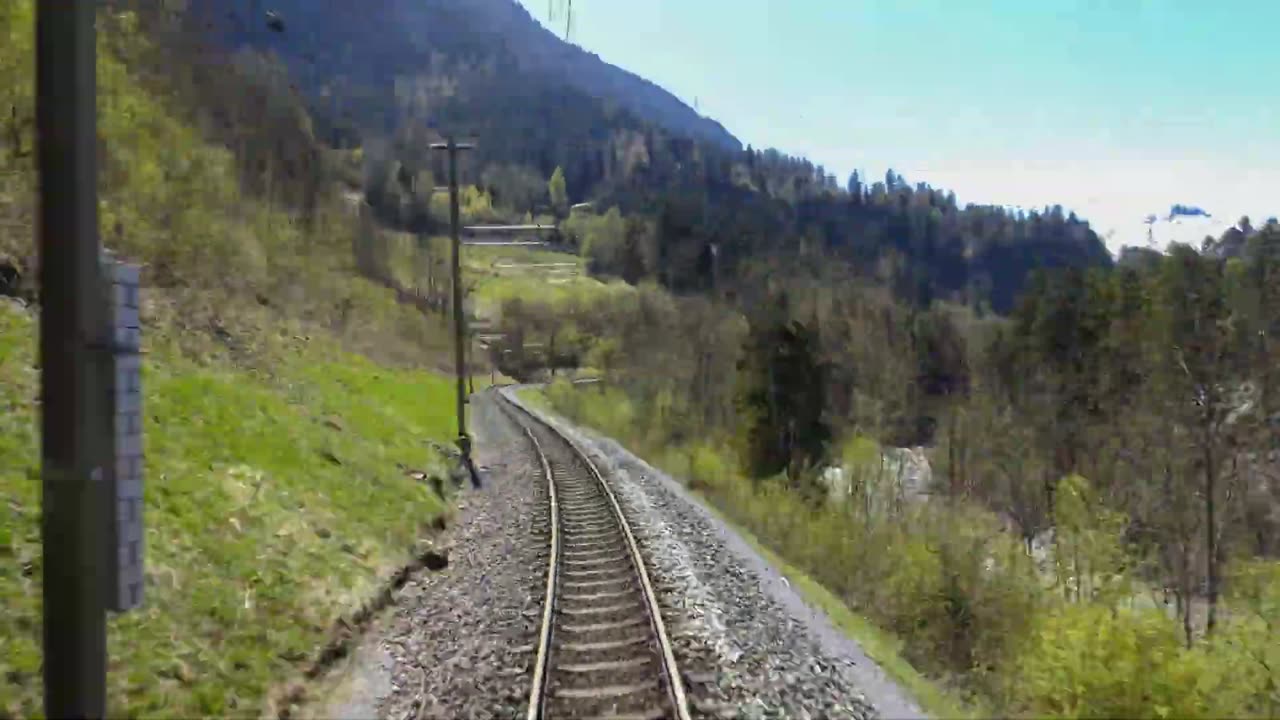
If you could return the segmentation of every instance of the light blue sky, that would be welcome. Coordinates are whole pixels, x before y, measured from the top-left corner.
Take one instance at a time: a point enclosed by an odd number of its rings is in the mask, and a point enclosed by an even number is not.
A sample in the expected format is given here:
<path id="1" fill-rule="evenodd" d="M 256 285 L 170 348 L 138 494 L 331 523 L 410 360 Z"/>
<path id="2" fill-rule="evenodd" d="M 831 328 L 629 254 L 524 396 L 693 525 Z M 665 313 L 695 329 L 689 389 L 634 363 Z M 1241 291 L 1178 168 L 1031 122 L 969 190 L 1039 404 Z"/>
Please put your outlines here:
<path id="1" fill-rule="evenodd" d="M 1248 212 L 1256 221 L 1280 211 L 1280 56 L 1277 50 L 1280 4 L 1274 0 L 730 0 L 575 0 L 571 41 L 662 86 L 722 123 L 745 143 L 805 156 L 844 178 L 855 167 L 877 178 L 890 166 L 909 179 L 955 189 L 960 201 L 1040 206 L 1057 202 L 1091 220 L 1099 232 L 1116 231 L 1112 246 L 1143 239 L 1142 217 L 1177 202 L 1200 204 L 1226 221 Z M 547 21 L 548 0 L 521 0 L 537 19 Z M 562 16 L 552 25 L 563 33 Z"/>

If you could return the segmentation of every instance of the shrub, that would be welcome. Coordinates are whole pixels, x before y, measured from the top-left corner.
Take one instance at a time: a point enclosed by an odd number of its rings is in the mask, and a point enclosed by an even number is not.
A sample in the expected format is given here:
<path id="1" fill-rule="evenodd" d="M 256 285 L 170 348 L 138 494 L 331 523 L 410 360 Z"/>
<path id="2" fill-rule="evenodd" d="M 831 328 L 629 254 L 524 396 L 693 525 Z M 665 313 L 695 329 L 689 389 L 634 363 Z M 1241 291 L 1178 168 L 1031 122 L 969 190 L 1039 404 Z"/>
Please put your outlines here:
<path id="1" fill-rule="evenodd" d="M 1269 717 L 1280 717 L 1280 563 L 1273 560 L 1248 560 L 1235 563 L 1229 572 L 1228 597 L 1232 614 L 1218 640 L 1218 644 L 1234 655 L 1230 665 L 1238 676 L 1241 695 L 1236 704 L 1251 714 Z"/>
<path id="2" fill-rule="evenodd" d="M 1194 677 L 1180 677 L 1193 663 L 1186 663 L 1177 628 L 1163 613 L 1155 610 L 1113 610 L 1094 604 L 1071 604 L 1063 602 L 1041 615 L 1009 675 L 1010 702 L 1020 711 L 1034 716 L 1095 717 L 1202 717 L 1204 709 L 1196 698 Z"/>
<path id="3" fill-rule="evenodd" d="M 689 473 L 689 480 L 692 485 L 699 488 L 719 488 L 732 481 L 733 463 L 725 459 L 719 451 L 707 444 L 703 443 L 694 447 L 690 454 Z"/>
<path id="4" fill-rule="evenodd" d="M 546 387 L 546 395 L 557 410 L 574 420 L 598 429 L 607 434 L 620 438 L 629 438 L 632 434 L 635 415 L 631 401 L 621 390 L 604 385 L 599 385 L 586 389 L 580 389 L 561 377 Z"/>

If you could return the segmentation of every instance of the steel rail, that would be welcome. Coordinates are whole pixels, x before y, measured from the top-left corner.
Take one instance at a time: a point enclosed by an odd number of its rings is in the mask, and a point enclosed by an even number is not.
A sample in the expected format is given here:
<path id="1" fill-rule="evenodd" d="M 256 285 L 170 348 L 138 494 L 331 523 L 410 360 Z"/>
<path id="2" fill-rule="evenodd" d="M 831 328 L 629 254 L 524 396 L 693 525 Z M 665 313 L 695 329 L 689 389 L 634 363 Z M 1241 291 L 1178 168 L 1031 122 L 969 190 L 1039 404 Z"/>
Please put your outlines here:
<path id="1" fill-rule="evenodd" d="M 551 468 L 538 440 L 529 427 L 523 427 L 524 432 L 533 445 L 547 482 L 550 508 L 550 557 L 546 575 L 547 579 L 544 600 L 544 606 L 527 716 L 528 720 L 540 720 L 549 677 L 547 670 L 550 656 L 560 561 L 559 510 L 555 484 Z"/>
<path id="2" fill-rule="evenodd" d="M 498 393 L 504 405 L 519 412 L 560 440 L 587 469 L 604 496 L 624 541 L 632 567 L 639 582 L 650 630 L 658 646 L 662 673 L 673 718 L 677 720 L 690 720 L 689 702 L 674 654 L 673 646 L 663 620 L 655 592 L 635 536 L 615 494 L 597 466 L 577 442 L 509 397 L 501 389 Z M 531 440 L 548 482 L 551 501 L 551 559 L 548 566 L 546 597 L 527 715 L 528 720 L 543 720 L 548 693 L 555 613 L 559 585 L 560 555 L 559 511 L 553 472 L 545 451 L 529 426 L 513 418 Z"/>

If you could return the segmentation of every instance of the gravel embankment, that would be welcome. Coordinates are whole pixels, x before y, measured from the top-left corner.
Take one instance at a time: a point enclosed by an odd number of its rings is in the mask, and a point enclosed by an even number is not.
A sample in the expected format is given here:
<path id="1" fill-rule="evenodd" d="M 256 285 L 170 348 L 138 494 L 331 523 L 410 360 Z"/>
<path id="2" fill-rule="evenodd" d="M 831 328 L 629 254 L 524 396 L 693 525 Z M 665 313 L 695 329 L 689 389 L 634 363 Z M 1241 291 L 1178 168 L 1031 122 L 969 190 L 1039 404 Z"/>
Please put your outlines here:
<path id="1" fill-rule="evenodd" d="M 578 429 L 557 417 L 537 413 L 585 447 L 602 472 L 610 478 L 648 560 L 677 649 L 677 659 L 701 672 L 709 657 L 720 666 L 716 673 L 697 672 L 687 679 L 691 696 L 703 717 L 784 718 L 923 718 L 925 713 L 864 654 L 860 647 L 805 601 L 776 570 L 679 483 L 640 460 L 613 441 Z"/>
<path id="2" fill-rule="evenodd" d="M 424 718 L 510 718 L 523 717 L 544 582 L 546 536 L 545 493 L 540 491 L 539 476 L 522 438 L 498 412 L 491 397 L 484 395 L 473 399 L 472 431 L 483 482 L 481 490 L 468 490 L 460 496 L 459 517 L 441 541 L 451 547 L 447 569 L 418 574 L 396 593 L 392 614 L 371 631 L 358 649 L 344 692 L 316 714 L 325 717 L 377 717 L 398 720 Z"/>

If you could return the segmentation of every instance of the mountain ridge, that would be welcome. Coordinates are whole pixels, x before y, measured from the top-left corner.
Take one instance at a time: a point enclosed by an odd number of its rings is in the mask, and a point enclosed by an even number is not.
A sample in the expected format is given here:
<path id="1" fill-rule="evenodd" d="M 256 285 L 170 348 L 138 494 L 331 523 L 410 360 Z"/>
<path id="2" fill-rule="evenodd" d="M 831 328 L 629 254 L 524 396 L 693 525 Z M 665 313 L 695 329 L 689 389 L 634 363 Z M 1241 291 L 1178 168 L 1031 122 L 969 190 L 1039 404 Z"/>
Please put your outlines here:
<path id="1" fill-rule="evenodd" d="M 459 59 L 502 56 L 505 60 L 484 70 L 511 75 L 497 82 L 536 81 L 567 88 L 590 98 L 611 103 L 637 117 L 690 139 L 709 142 L 725 150 L 742 150 L 742 143 L 718 122 L 702 115 L 663 87 L 558 37 L 514 0 L 370 0 L 357 9 L 341 0 L 273 0 L 270 11 L 283 20 L 284 30 L 274 33 L 262 29 L 263 19 L 225 8 L 219 0 L 192 0 L 204 21 L 231 48 L 247 46 L 276 52 L 292 73 L 315 94 L 357 92 L 357 103 L 368 104 L 372 93 L 395 99 L 391 106 L 403 100 L 402 92 L 423 94 L 420 83 L 424 74 L 436 74 Z M 359 124 L 386 127 L 391 117 L 366 115 L 354 119 Z M 466 89 L 458 86 L 431 100 L 465 95 Z"/>
<path id="2" fill-rule="evenodd" d="M 724 149 L 741 150 L 744 144 L 726 129 L 719 121 L 701 114 L 661 85 L 622 67 L 608 62 L 598 55 L 560 37 L 543 25 L 515 0 L 470 0 L 470 5 L 484 14 L 485 18 L 494 23 L 496 31 L 515 31 L 528 42 L 523 46 L 508 44 L 508 48 L 527 64 L 525 69 L 553 76 L 565 66 L 577 76 L 564 78 L 595 97 L 623 104 L 642 117 L 688 136 L 709 141 Z"/>
<path id="3" fill-rule="evenodd" d="M 868 281 L 888 283 L 904 301 L 924 305 L 939 297 L 1008 311 L 1032 269 L 1110 264 L 1113 260 L 1087 222 L 1055 205 L 1022 213 L 984 205 L 958 205 L 953 194 L 887 171 L 883 180 L 852 176 L 844 188 L 820 165 L 773 150 L 746 149 L 718 123 L 702 117 L 662 88 L 560 39 L 514 0 L 373 0 L 360 7 L 334 0 L 271 0 L 285 31 L 269 31 L 263 17 L 223 27 L 221 44 L 235 56 L 243 49 L 278 59 L 301 90 L 315 123 L 315 138 L 337 149 L 362 149 L 360 174 L 367 199 L 385 223 L 423 233 L 440 224 L 428 211 L 407 215 L 411 180 L 424 172 L 439 180 L 445 170 L 427 145 L 450 133 L 480 139 L 467 156 L 463 179 L 511 217 L 549 211 L 547 179 L 558 170 L 565 183 L 561 202 L 589 200 L 603 211 L 614 206 L 629 219 L 614 251 L 591 266 L 598 272 L 634 281 L 650 278 L 677 292 L 705 292 L 713 281 L 751 283 L 765 270 L 788 266 L 820 274 L 827 265 L 843 263 Z M 189 0 L 215 16 L 226 15 L 218 0 Z M 812 249 L 827 259 L 815 266 Z M 269 62 L 260 71 L 274 76 Z"/>

